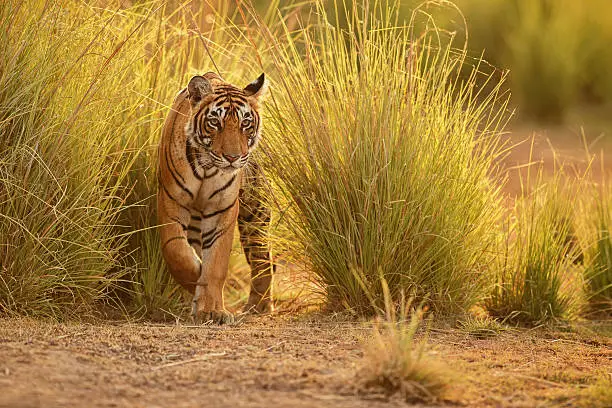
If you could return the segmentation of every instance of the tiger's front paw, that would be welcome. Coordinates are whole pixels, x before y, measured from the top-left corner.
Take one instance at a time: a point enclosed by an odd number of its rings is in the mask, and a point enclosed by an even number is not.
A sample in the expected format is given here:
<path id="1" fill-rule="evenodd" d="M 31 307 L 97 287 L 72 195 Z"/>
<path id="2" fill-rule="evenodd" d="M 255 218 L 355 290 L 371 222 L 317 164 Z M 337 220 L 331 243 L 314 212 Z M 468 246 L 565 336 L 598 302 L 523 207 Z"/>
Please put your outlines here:
<path id="1" fill-rule="evenodd" d="M 233 314 L 225 310 L 216 310 L 212 311 L 201 311 L 197 313 L 196 318 L 196 324 L 201 324 L 210 323 L 222 325 L 223 324 L 231 324 L 235 323 L 235 318 Z"/>

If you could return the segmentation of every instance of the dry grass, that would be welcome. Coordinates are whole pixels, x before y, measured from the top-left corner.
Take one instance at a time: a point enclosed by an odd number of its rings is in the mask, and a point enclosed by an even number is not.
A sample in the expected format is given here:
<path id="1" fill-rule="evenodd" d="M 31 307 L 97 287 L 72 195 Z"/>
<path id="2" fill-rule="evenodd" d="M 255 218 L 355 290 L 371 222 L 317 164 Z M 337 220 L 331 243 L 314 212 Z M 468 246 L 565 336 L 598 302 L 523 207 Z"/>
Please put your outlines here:
<path id="1" fill-rule="evenodd" d="M 574 227 L 575 211 L 581 191 L 577 183 L 564 175 L 562 169 L 557 169 L 553 177 L 549 179 L 544 177 L 542 166 L 535 167 L 536 177 L 527 174 L 522 196 L 517 197 L 509 214 L 498 258 L 497 282 L 490 296 L 485 302 L 487 309 L 492 316 L 512 322 L 535 325 L 556 319 L 573 318 L 578 311 L 581 300 L 580 269 L 573 266 L 579 256 L 579 247 L 576 242 Z"/>
<path id="2" fill-rule="evenodd" d="M 419 341 L 415 338 L 424 313 L 420 309 L 413 312 L 408 322 L 402 320 L 376 324 L 373 337 L 365 346 L 363 368 L 358 374 L 358 381 L 363 383 L 365 389 L 369 392 L 380 390 L 388 397 L 397 394 L 407 402 L 424 402 L 433 403 L 440 400 L 449 383 L 449 370 L 440 363 L 425 354 L 426 338 Z"/>
<path id="3" fill-rule="evenodd" d="M 458 322 L 460 330 L 473 337 L 483 339 L 497 336 L 505 331 L 509 330 L 509 327 L 501 323 L 497 320 L 487 316 L 485 317 L 478 317 L 468 316 L 467 318 Z"/>
<path id="4" fill-rule="evenodd" d="M 596 408 L 606 408 L 612 406 L 612 372 L 604 372 L 596 379 L 594 383 L 581 392 L 581 399 L 578 405 L 581 407 Z"/>

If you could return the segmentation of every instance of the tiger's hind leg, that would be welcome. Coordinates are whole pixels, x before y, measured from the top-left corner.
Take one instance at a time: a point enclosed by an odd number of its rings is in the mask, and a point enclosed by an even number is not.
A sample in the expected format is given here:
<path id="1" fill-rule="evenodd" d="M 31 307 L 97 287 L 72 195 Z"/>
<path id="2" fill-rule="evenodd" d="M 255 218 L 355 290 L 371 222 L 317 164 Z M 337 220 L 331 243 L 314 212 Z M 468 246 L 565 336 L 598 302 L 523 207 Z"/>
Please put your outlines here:
<path id="1" fill-rule="evenodd" d="M 251 282 L 249 298 L 245 310 L 250 312 L 263 313 L 269 312 L 273 310 L 271 287 L 273 273 L 276 266 L 272 260 L 269 245 L 267 239 L 267 231 L 270 221 L 270 210 L 261 203 L 256 208 L 242 211 L 242 206 L 238 220 L 241 242 L 246 259 L 251 268 Z"/>
<path id="2" fill-rule="evenodd" d="M 262 198 L 259 186 L 263 176 L 255 163 L 250 166 L 254 172 L 247 176 L 243 183 L 243 188 L 240 192 L 240 209 L 238 217 L 238 223 L 241 244 L 247 261 L 251 268 L 251 282 L 249 298 L 245 308 L 246 312 L 265 313 L 273 311 L 272 290 L 272 277 L 276 267 L 272 259 L 267 234 L 271 218 L 271 211 Z"/>
<path id="3" fill-rule="evenodd" d="M 191 211 L 191 218 L 187 230 L 187 239 L 194 252 L 199 258 L 201 261 L 202 257 L 202 245 L 201 230 L 202 220 L 200 215 L 197 212 Z M 202 290 L 201 285 L 196 285 L 194 296 L 192 300 L 192 308 L 191 313 L 192 319 L 197 320 L 198 303 L 198 299 L 200 299 Z M 202 271 L 200 270 L 199 280 L 206 277 L 201 276 Z"/>

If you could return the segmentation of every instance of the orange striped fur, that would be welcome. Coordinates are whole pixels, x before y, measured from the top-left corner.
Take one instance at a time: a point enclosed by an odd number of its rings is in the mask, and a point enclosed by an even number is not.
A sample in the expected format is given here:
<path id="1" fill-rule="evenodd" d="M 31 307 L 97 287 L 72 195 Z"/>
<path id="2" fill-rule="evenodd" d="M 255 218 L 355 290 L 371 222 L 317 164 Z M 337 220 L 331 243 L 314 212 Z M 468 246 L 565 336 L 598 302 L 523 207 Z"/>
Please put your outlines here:
<path id="1" fill-rule="evenodd" d="M 270 211 L 265 205 L 256 187 L 260 184 L 261 172 L 257 164 L 250 159 L 250 154 L 256 147 L 261 136 L 260 100 L 266 90 L 264 74 L 242 90 L 222 80 L 217 74 L 209 72 L 192 78 L 187 87 L 178 94 L 166 119 L 158 153 L 158 221 L 161 226 L 161 242 L 163 256 L 170 272 L 179 283 L 193 294 L 192 314 L 197 321 L 214 321 L 218 323 L 230 323 L 235 318 L 224 309 L 223 295 L 234 231 L 237 220 L 245 253 L 252 270 L 252 285 L 247 309 L 259 312 L 269 311 L 272 307 L 270 291 L 273 265 L 265 235 L 270 219 Z"/>

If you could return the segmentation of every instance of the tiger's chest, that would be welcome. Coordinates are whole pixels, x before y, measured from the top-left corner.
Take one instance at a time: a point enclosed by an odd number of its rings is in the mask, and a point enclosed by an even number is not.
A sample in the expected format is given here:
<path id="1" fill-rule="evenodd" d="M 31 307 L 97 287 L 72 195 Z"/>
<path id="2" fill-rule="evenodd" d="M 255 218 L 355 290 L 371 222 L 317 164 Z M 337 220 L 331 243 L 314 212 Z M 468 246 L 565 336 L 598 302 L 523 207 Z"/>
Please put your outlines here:
<path id="1" fill-rule="evenodd" d="M 204 214 L 211 214 L 215 212 L 226 208 L 230 206 L 237 200 L 241 182 L 241 172 L 238 171 L 230 173 L 214 168 L 207 171 L 193 204 L 195 209 Z"/>

